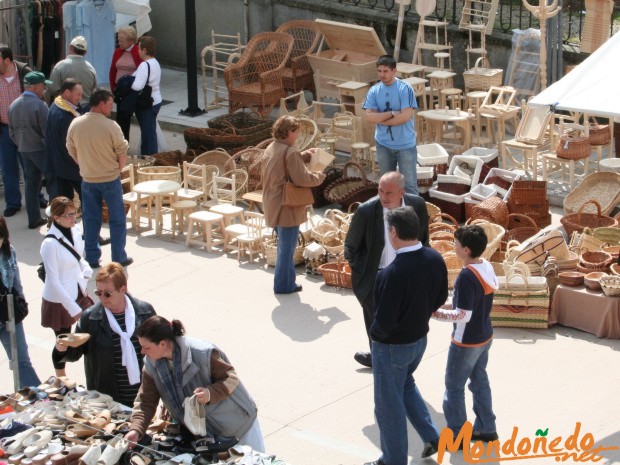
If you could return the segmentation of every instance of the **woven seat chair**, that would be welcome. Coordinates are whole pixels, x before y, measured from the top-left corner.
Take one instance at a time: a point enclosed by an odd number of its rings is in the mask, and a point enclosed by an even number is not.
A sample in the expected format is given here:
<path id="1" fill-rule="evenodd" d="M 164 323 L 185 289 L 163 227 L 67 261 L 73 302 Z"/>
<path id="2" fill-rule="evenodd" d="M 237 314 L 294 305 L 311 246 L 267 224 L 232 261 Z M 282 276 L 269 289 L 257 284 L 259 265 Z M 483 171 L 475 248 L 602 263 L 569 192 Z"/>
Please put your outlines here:
<path id="1" fill-rule="evenodd" d="M 192 162 L 192 164 L 214 165 L 219 169 L 219 173 L 223 173 L 231 169 L 234 169 L 234 161 L 231 161 L 232 157 L 223 149 L 215 149 L 203 153 L 197 156 Z M 231 168 L 231 162 L 233 165 Z"/>
<path id="2" fill-rule="evenodd" d="M 293 48 L 294 38 L 290 34 L 274 32 L 264 32 L 256 35 L 249 41 L 239 61 L 225 68 L 224 75 L 229 95 L 229 114 L 241 108 L 252 108 L 264 117 L 270 113 L 272 109 L 286 93 L 283 84 L 283 70 Z"/>
<path id="3" fill-rule="evenodd" d="M 265 152 L 265 150 L 254 147 L 250 147 L 239 152 L 232 157 L 237 167 L 246 171 L 248 176 L 247 192 L 256 190 L 261 183 L 261 162 Z"/>
<path id="4" fill-rule="evenodd" d="M 308 55 L 314 52 L 321 41 L 322 35 L 318 27 L 314 21 L 304 20 L 291 20 L 279 26 L 276 32 L 288 33 L 294 37 L 294 43 L 292 51 L 284 69 L 283 81 L 285 90 L 290 91 L 294 93 L 305 90 L 311 90 L 315 99 L 316 92 L 313 75 L 313 71 L 308 59 Z"/>

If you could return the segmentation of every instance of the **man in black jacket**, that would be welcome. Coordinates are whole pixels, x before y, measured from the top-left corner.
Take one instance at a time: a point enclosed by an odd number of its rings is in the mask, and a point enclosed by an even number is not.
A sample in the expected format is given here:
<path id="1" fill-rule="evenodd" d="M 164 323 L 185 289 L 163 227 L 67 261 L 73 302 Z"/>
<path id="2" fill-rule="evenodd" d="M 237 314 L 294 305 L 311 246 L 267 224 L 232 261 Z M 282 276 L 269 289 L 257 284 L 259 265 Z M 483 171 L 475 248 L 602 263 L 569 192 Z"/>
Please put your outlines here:
<path id="1" fill-rule="evenodd" d="M 53 358 L 63 362 L 72 362 L 84 355 L 84 359 L 87 388 L 109 395 L 117 402 L 127 406 L 132 406 L 140 386 L 143 357 L 135 330 L 147 319 L 156 314 L 151 304 L 140 300 L 127 293 L 127 279 L 121 264 L 113 262 L 102 267 L 97 273 L 95 294 L 101 301 L 84 311 L 76 327 L 76 333 L 86 333 L 91 336 L 86 343 L 77 347 L 66 347 L 62 341 L 57 341 L 53 354 Z"/>
<path id="2" fill-rule="evenodd" d="M 397 172 L 388 172 L 383 175 L 379 182 L 379 195 L 362 204 L 354 215 L 345 241 L 344 254 L 351 267 L 353 291 L 362 306 L 366 331 L 370 341 L 370 329 L 374 316 L 373 288 L 378 270 L 389 265 L 395 256 L 395 252 L 388 240 L 386 235 L 387 227 L 385 220 L 385 213 L 389 210 L 403 206 L 412 206 L 417 216 L 420 224 L 420 242 L 428 246 L 428 215 L 425 202 L 420 196 L 405 193 L 405 181 L 403 175 Z M 357 352 L 354 357 L 357 362 L 367 367 L 372 367 L 371 352 Z"/>
<path id="3" fill-rule="evenodd" d="M 408 447 L 407 418 L 410 422 L 425 443 L 422 458 L 428 457 L 438 451 L 439 432 L 417 387 L 413 375 L 425 352 L 431 315 L 444 304 L 448 296 L 448 282 L 446 265 L 440 254 L 432 248 L 422 246 L 419 240 L 419 222 L 412 207 L 400 207 L 386 213 L 389 239 L 396 253 L 394 260 L 377 274 L 374 291 L 375 317 L 371 327 L 375 414 L 380 433 L 381 456 L 378 460 L 365 465 L 408 465 Z"/>

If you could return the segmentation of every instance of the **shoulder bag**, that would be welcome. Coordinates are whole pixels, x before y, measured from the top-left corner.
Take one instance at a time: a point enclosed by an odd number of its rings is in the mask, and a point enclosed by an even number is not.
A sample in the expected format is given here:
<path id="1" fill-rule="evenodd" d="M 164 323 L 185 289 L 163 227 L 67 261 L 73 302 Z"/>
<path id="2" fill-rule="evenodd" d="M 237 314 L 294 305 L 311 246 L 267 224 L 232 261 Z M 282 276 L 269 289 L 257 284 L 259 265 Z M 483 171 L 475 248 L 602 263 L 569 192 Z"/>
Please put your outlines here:
<path id="1" fill-rule="evenodd" d="M 283 192 L 283 206 L 288 207 L 305 207 L 312 204 L 314 200 L 311 188 L 297 186 L 292 182 L 288 173 L 287 165 L 288 149 L 284 156 L 284 163 L 286 179 Z"/>
<path id="2" fill-rule="evenodd" d="M 146 63 L 148 70 L 146 83 L 143 89 L 137 92 L 136 109 L 147 109 L 153 107 L 153 99 L 151 95 L 152 91 L 152 87 L 148 84 L 150 77 L 150 65 L 147 61 Z"/>
<path id="3" fill-rule="evenodd" d="M 54 238 L 74 256 L 78 262 L 81 262 L 81 258 L 79 254 L 72 247 L 67 244 L 61 239 L 54 235 L 49 234 L 44 237 L 47 238 Z M 46 275 L 45 267 L 42 261 L 37 269 L 37 272 L 39 279 L 45 283 Z"/>

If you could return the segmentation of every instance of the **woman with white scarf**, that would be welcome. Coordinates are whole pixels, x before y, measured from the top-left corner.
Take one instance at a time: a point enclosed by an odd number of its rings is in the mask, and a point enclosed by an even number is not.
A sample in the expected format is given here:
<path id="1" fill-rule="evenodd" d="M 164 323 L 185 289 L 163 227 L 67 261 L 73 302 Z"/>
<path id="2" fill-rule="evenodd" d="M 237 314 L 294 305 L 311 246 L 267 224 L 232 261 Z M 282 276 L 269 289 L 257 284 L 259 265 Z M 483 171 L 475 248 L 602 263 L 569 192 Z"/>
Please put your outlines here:
<path id="1" fill-rule="evenodd" d="M 131 406 L 140 387 L 143 358 L 135 329 L 155 313 L 152 305 L 131 296 L 127 291 L 127 278 L 122 266 L 118 263 L 112 262 L 99 270 L 96 276 L 96 289 L 94 293 L 101 301 L 84 312 L 76 327 L 76 332 L 90 334 L 89 340 L 83 345 L 74 348 L 65 346 L 62 342 L 57 342 L 55 351 L 64 352 L 63 362 L 77 361 L 84 354 L 87 387 L 109 395 L 116 401 L 124 405 Z"/>

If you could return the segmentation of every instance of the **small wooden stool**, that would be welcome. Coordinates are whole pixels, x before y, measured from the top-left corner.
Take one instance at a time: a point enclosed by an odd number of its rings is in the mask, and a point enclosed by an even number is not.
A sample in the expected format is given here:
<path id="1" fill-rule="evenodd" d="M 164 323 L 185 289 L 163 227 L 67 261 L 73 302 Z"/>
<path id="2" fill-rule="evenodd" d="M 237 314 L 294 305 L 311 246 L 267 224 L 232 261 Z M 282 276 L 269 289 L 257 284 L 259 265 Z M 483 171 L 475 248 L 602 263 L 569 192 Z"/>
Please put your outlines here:
<path id="1" fill-rule="evenodd" d="M 457 88 L 448 88 L 440 90 L 440 107 L 444 109 L 447 105 L 452 109 L 462 108 L 461 101 L 462 90 Z"/>
<path id="2" fill-rule="evenodd" d="M 370 147 L 371 158 L 371 162 L 372 172 L 380 173 L 379 172 L 379 167 L 377 161 L 377 151 L 376 146 L 371 146 L 373 147 Z"/>
<path id="3" fill-rule="evenodd" d="M 371 161 L 370 144 L 363 142 L 351 143 L 351 159 L 361 165 L 366 169 L 370 169 Z"/>
<path id="4" fill-rule="evenodd" d="M 197 206 L 197 202 L 192 200 L 178 200 L 180 201 L 173 202 L 171 206 L 171 217 L 172 237 L 175 238 L 177 229 L 177 222 L 179 230 L 182 235 L 184 232 L 184 224 L 186 220 L 189 221 L 189 215 L 194 212 Z"/>
<path id="5" fill-rule="evenodd" d="M 408 78 L 413 77 L 417 74 L 422 75 L 427 67 L 423 65 L 414 64 L 410 63 L 399 62 L 397 65 L 397 77 L 404 79 Z"/>
<path id="6" fill-rule="evenodd" d="M 449 62 L 449 67 L 451 66 L 450 59 L 450 53 L 444 52 L 436 52 L 434 55 L 437 60 L 437 67 L 441 70 L 447 70 L 445 67 L 445 59 L 448 58 Z"/>
<path id="7" fill-rule="evenodd" d="M 479 112 L 480 106 L 484 100 L 488 92 L 480 91 L 471 91 L 473 92 L 468 92 L 466 96 L 467 108 L 472 110 L 475 116 L 475 124 L 476 144 L 479 145 L 481 144 L 481 133 L 482 119 Z"/>
<path id="8" fill-rule="evenodd" d="M 208 252 L 212 252 L 213 245 L 222 245 L 224 241 L 224 225 L 223 216 L 216 213 L 204 211 L 190 213 L 188 220 L 188 231 L 186 239 L 186 246 L 193 244 L 205 247 Z M 194 226 L 197 230 L 197 234 L 194 234 Z"/>
<path id="9" fill-rule="evenodd" d="M 571 191 L 576 187 L 575 182 L 576 175 L 575 171 L 576 163 L 583 162 L 583 177 L 588 175 L 589 162 L 587 158 L 579 160 L 559 158 L 555 153 L 546 153 L 542 155 L 542 176 L 544 181 L 549 181 L 549 175 L 552 172 L 561 171 L 561 181 L 566 182 L 565 178 L 566 172 L 566 167 L 568 167 L 569 173 L 569 187 Z"/>

